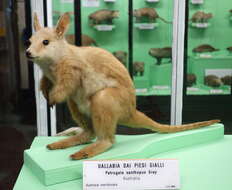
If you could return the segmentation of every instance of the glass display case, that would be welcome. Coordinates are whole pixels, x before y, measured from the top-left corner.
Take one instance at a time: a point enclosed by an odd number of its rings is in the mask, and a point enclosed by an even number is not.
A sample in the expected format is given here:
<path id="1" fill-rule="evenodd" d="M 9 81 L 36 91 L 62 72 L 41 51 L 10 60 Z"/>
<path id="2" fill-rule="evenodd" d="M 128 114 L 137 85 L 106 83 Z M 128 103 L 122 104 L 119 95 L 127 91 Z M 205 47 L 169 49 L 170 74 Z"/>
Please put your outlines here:
<path id="1" fill-rule="evenodd" d="M 71 25 L 66 37 L 69 43 L 85 46 L 93 46 L 103 48 L 109 51 L 125 65 L 133 79 L 136 90 L 138 108 L 155 120 L 164 123 L 179 124 L 188 122 L 218 118 L 224 120 L 224 116 L 231 113 L 229 106 L 231 102 L 231 76 L 232 62 L 231 49 L 232 39 L 229 38 L 231 27 L 231 12 L 228 6 L 229 2 L 215 6 L 219 2 L 205 2 L 204 0 L 174 1 L 143 0 L 143 1 L 130 0 L 126 1 L 112 0 L 52 0 L 48 1 L 32 1 L 36 4 L 44 5 L 40 7 L 34 6 L 33 11 L 40 9 L 40 14 L 47 22 L 49 26 L 55 25 L 60 15 L 65 12 L 69 12 L 71 17 Z M 56 105 L 56 109 L 49 109 L 51 122 L 51 134 L 56 134 L 56 129 L 60 131 L 72 126 L 77 125 L 72 120 L 66 105 Z M 130 129 L 124 132 L 129 133 Z M 231 118 L 227 120 L 231 123 Z"/>
<path id="2" fill-rule="evenodd" d="M 188 55 L 186 68 L 187 72 L 187 95 L 227 95 L 231 94 L 232 58 L 231 50 L 232 38 L 230 38 L 231 30 L 231 19 L 230 6 L 229 8 L 230 1 L 224 0 L 223 3 L 217 4 L 218 1 L 203 1 L 190 0 L 188 8 L 188 22 L 186 26 L 187 32 L 187 55 Z"/>
<path id="3" fill-rule="evenodd" d="M 232 39 L 230 34 L 232 29 L 231 14 L 231 8 L 232 4 L 229 0 L 225 0 L 219 3 L 218 1 L 190 0 L 187 4 L 187 8 L 185 36 L 185 63 L 184 67 L 185 73 L 185 84 L 184 89 L 185 91 L 183 99 L 183 122 L 187 123 L 193 121 L 196 117 L 200 119 L 220 118 L 224 124 L 226 133 L 231 133 L 232 124 L 231 115 L 231 107 L 232 99 L 231 95 L 232 75 L 232 58 L 231 49 Z"/>
<path id="4" fill-rule="evenodd" d="M 60 15 L 69 11 L 71 18 L 71 24 L 66 36 L 68 43 L 86 46 L 94 46 L 106 49 L 114 55 L 128 70 L 133 78 L 137 96 L 139 109 L 140 109 L 151 117 L 155 119 L 166 123 L 170 123 L 170 115 L 172 76 L 172 32 L 173 6 L 172 2 L 166 2 L 130 1 L 108 1 L 98 0 L 94 1 L 88 0 L 77 1 L 63 0 L 58 1 L 51 1 L 47 7 L 51 9 L 47 10 L 48 18 L 52 18 L 52 25 L 56 24 Z M 77 125 L 72 120 L 66 105 L 56 105 L 56 120 L 57 130 L 61 131 L 68 127 Z M 97 17 L 97 15 L 112 14 L 111 19 L 102 20 Z M 145 11 L 142 16 L 135 15 L 139 12 Z M 119 132 L 124 132 L 125 130 L 119 127 Z M 126 131 L 126 133 L 131 133 L 132 129 Z"/>

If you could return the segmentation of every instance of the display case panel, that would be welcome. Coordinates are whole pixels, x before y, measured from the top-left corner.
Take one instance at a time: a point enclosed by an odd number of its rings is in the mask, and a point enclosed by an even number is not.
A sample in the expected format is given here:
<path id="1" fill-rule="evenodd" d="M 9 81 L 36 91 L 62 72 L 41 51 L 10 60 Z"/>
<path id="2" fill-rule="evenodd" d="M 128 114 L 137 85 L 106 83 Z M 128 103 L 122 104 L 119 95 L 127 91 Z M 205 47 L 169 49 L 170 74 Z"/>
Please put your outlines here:
<path id="1" fill-rule="evenodd" d="M 216 118 L 220 119 L 225 126 L 225 132 L 230 134 L 232 130 L 231 109 L 232 99 L 231 95 L 232 75 L 232 55 L 231 51 L 232 41 L 231 34 L 232 28 L 231 13 L 232 3 L 228 0 L 218 1 L 216 0 L 206 1 L 190 0 L 187 5 L 186 29 L 185 48 L 185 75 L 184 90 L 185 94 L 183 100 L 183 122 L 186 123 L 192 122 L 196 116 L 199 120 Z"/>
<path id="2" fill-rule="evenodd" d="M 136 89 L 138 95 L 171 95 L 172 66 L 172 32 L 173 24 L 172 26 L 173 12 L 173 1 L 138 1 L 134 0 L 133 3 L 133 59 L 134 81 Z"/>
<path id="3" fill-rule="evenodd" d="M 117 0 L 113 1 L 94 0 L 96 1 L 86 0 L 80 0 L 76 1 L 68 0 L 60 0 L 58 1 L 52 0 L 52 21 L 54 26 L 57 22 L 59 16 L 65 12 L 69 12 L 71 16 L 71 26 L 66 36 L 69 43 L 85 46 L 93 46 L 103 48 L 109 51 L 125 65 L 133 78 L 136 91 L 138 108 L 157 121 L 170 123 L 170 115 L 172 75 L 172 51 L 173 5 L 173 1 L 132 1 L 134 0 L 122 1 Z M 63 105 L 57 105 L 57 112 L 56 116 L 57 120 L 58 132 L 68 127 L 77 125 L 72 120 L 67 107 L 64 103 Z M 145 15 L 139 16 L 136 11 L 144 11 L 141 9 L 145 7 Z M 78 16 L 77 11 L 81 12 Z M 148 13 L 146 13 L 147 8 Z"/>
<path id="4" fill-rule="evenodd" d="M 188 22 L 186 26 L 187 32 L 187 54 L 188 56 L 186 62 L 186 77 L 187 95 L 227 95 L 231 94 L 232 68 L 232 54 L 231 47 L 232 43 L 231 32 L 232 27 L 230 5 L 232 6 L 231 2 L 228 0 L 224 0 L 220 2 L 216 0 L 198 2 L 193 0 L 188 3 Z"/>

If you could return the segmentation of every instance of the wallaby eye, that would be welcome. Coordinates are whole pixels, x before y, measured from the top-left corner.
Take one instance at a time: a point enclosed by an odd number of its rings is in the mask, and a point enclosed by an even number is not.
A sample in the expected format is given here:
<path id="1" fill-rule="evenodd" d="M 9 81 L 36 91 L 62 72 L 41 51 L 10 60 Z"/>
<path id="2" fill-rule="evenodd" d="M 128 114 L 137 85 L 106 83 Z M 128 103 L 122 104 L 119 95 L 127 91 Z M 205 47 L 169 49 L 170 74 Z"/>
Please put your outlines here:
<path id="1" fill-rule="evenodd" d="M 43 43 L 44 45 L 48 45 L 49 44 L 49 40 L 43 40 Z"/>
<path id="2" fill-rule="evenodd" d="M 24 43 L 25 46 L 28 47 L 32 44 L 31 43 L 30 40 L 26 40 Z"/>

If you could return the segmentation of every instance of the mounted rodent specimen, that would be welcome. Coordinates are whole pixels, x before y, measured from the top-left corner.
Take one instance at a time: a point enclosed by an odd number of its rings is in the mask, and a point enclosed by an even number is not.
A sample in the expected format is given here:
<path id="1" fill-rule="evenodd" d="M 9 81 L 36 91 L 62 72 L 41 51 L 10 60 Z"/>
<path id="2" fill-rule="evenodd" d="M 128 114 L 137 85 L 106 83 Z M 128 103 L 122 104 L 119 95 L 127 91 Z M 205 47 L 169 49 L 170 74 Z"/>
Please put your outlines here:
<path id="1" fill-rule="evenodd" d="M 144 74 L 144 64 L 145 66 L 144 62 L 136 61 L 134 62 L 133 63 L 133 71 L 135 76 L 138 76 L 138 74 L 141 76 L 145 75 Z"/>
<path id="2" fill-rule="evenodd" d="M 110 10 L 106 9 L 103 9 L 96 11 L 93 13 L 92 13 L 88 16 L 91 27 L 92 26 L 100 24 L 107 24 L 112 25 L 113 23 L 113 19 L 118 18 L 119 16 L 119 11 L 117 10 Z"/>
<path id="3" fill-rule="evenodd" d="M 232 46 L 228 47 L 226 48 L 231 54 L 232 52 Z"/>
<path id="4" fill-rule="evenodd" d="M 194 13 L 191 19 L 192 22 L 195 23 L 204 23 L 208 22 L 209 19 L 213 17 L 213 14 L 211 13 L 206 13 L 202 11 L 198 11 Z"/>
<path id="5" fill-rule="evenodd" d="M 205 76 L 204 80 L 204 84 L 211 87 L 220 87 L 222 84 L 222 82 L 220 78 L 215 75 L 209 75 Z"/>
<path id="6" fill-rule="evenodd" d="M 219 49 L 217 49 L 212 46 L 208 44 L 203 44 L 201 45 L 200 45 L 194 48 L 192 51 L 197 53 L 210 52 L 219 51 Z"/>
<path id="7" fill-rule="evenodd" d="M 126 66 L 127 64 L 127 52 L 123 51 L 114 51 L 113 54 L 121 63 L 124 63 L 122 64 Z"/>
<path id="8" fill-rule="evenodd" d="M 196 82 L 197 78 L 195 74 L 191 73 L 188 73 L 190 74 L 187 74 L 187 87 L 190 87 L 196 84 Z"/>
<path id="9" fill-rule="evenodd" d="M 165 47 L 163 48 L 150 48 L 149 53 L 149 55 L 157 59 L 157 60 L 156 64 L 159 65 L 162 63 L 162 59 L 164 58 L 168 58 L 172 59 L 172 48 L 170 47 Z"/>
<path id="10" fill-rule="evenodd" d="M 227 75 L 223 77 L 222 76 L 221 81 L 222 81 L 224 85 L 230 85 L 228 86 L 232 85 L 232 76 L 231 75 Z"/>
<path id="11" fill-rule="evenodd" d="M 51 106 L 58 103 L 67 102 L 72 117 L 83 130 L 75 135 L 46 146 L 49 150 L 62 149 L 77 145 L 89 143 L 93 140 L 95 141 L 85 146 L 77 152 L 71 155 L 71 159 L 79 160 L 77 159 L 89 158 L 104 152 L 111 148 L 115 142 L 115 135 L 117 124 L 138 128 L 145 128 L 162 133 L 168 133 L 182 131 L 208 126 L 220 120 L 214 120 L 174 126 L 161 124 L 154 121 L 141 112 L 136 109 L 136 91 L 132 80 L 125 66 L 119 61 L 109 52 L 101 48 L 88 46 L 89 47 L 79 47 L 69 44 L 64 37 L 70 22 L 69 14 L 65 13 L 59 20 L 55 28 L 43 28 L 40 24 L 37 15 L 34 16 L 34 26 L 35 32 L 30 39 L 30 45 L 26 52 L 27 58 L 40 67 L 43 73 L 40 83 L 40 87 L 43 94 Z"/>
<path id="12" fill-rule="evenodd" d="M 143 17 L 148 18 L 149 21 L 152 22 L 156 22 L 156 19 L 161 19 L 163 22 L 168 23 L 172 23 L 159 16 L 156 10 L 154 9 L 156 8 L 146 7 L 145 8 L 135 9 L 133 13 L 133 15 L 136 19 L 136 22 L 141 22 L 141 20 Z"/>
<path id="13" fill-rule="evenodd" d="M 98 46 L 95 40 L 89 36 L 85 34 L 82 34 L 81 38 L 82 46 L 92 46 L 90 45 Z M 65 37 L 68 43 L 73 44 L 74 46 L 75 42 L 75 35 L 73 34 L 68 34 L 66 35 L 65 36 Z"/>

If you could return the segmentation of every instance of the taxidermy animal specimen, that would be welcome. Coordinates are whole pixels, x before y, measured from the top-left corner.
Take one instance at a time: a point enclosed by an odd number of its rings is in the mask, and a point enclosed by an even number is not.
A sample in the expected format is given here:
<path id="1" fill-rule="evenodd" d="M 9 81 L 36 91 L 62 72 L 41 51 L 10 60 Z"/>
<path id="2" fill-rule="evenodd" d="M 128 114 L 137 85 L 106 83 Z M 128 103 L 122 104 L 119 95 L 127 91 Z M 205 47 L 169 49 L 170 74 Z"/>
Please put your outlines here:
<path id="1" fill-rule="evenodd" d="M 219 49 L 217 49 L 212 46 L 208 44 L 204 44 L 200 45 L 193 49 L 193 52 L 200 53 L 206 52 L 210 52 L 219 51 Z"/>
<path id="2" fill-rule="evenodd" d="M 226 49 L 231 53 L 232 53 L 232 46 L 231 46 Z"/>
<path id="3" fill-rule="evenodd" d="M 232 83 L 232 76 L 228 75 L 223 77 L 222 76 L 221 81 L 222 81 L 224 85 L 231 85 Z"/>
<path id="4" fill-rule="evenodd" d="M 122 63 L 124 63 L 122 64 L 126 66 L 127 62 L 127 52 L 123 51 L 116 51 L 112 53 L 114 54 L 113 55 Z"/>
<path id="5" fill-rule="evenodd" d="M 164 58 L 168 58 L 172 59 L 172 48 L 170 47 L 165 47 L 163 48 L 151 48 L 149 51 L 149 55 L 157 59 L 157 60 L 156 64 L 159 65 L 162 63 L 162 59 Z"/>
<path id="6" fill-rule="evenodd" d="M 191 19 L 192 22 L 195 23 L 204 23 L 208 22 L 209 19 L 213 17 L 213 14 L 211 13 L 206 13 L 202 11 L 198 11 L 194 13 Z"/>
<path id="7" fill-rule="evenodd" d="M 135 76 L 137 76 L 139 73 L 141 77 L 142 75 L 143 77 L 144 71 L 144 62 L 137 62 L 139 61 L 133 63 L 133 71 Z"/>
<path id="8" fill-rule="evenodd" d="M 196 85 L 196 81 L 197 79 L 195 74 L 189 73 L 191 74 L 187 74 L 187 87 L 190 87 L 194 85 L 195 83 Z"/>
<path id="9" fill-rule="evenodd" d="M 103 22 L 106 22 L 108 24 L 113 24 L 113 19 L 118 18 L 119 16 L 119 11 L 116 10 L 112 10 L 103 9 L 99 10 L 94 12 L 95 13 L 90 14 L 88 18 L 91 23 L 90 24 L 91 26 L 99 24 L 103 24 Z"/>
<path id="10" fill-rule="evenodd" d="M 164 18 L 160 17 L 155 9 L 150 7 L 144 7 L 146 8 L 142 8 L 135 10 L 134 9 L 133 15 L 136 19 L 136 22 L 140 22 L 142 17 L 144 17 L 148 18 L 150 22 L 155 22 L 157 18 L 158 19 L 161 19 L 163 22 L 168 23 L 172 23 L 170 22 L 165 20 Z"/>
<path id="11" fill-rule="evenodd" d="M 160 124 L 154 121 L 136 109 L 136 100 L 135 89 L 131 78 L 125 66 L 106 50 L 96 47 L 78 47 L 67 43 L 64 37 L 70 22 L 69 14 L 65 13 L 59 20 L 57 24 L 54 28 L 42 28 L 35 13 L 34 20 L 34 27 L 36 31 L 30 39 L 31 44 L 26 52 L 26 56 L 41 67 L 43 74 L 40 84 L 41 90 L 50 105 L 67 102 L 70 111 L 73 118 L 83 130 L 79 133 L 66 139 L 47 145 L 47 148 L 53 150 L 58 149 L 62 149 L 81 144 L 85 144 L 97 137 L 95 142 L 86 146 L 79 151 L 71 155 L 71 159 L 80 159 L 92 157 L 109 149 L 115 142 L 115 131 L 118 124 L 139 128 L 145 128 L 163 133 L 183 131 L 210 125 L 220 120 L 213 120 L 183 125 L 173 126 Z"/>
<path id="12" fill-rule="evenodd" d="M 95 40 L 89 36 L 85 34 L 82 34 L 81 38 L 82 46 L 89 46 L 93 45 L 98 46 Z M 75 42 L 75 35 L 71 34 L 67 34 L 66 36 L 65 34 L 65 37 L 68 43 L 73 44 L 74 46 Z"/>
<path id="13" fill-rule="evenodd" d="M 220 78 L 215 75 L 209 75 L 205 76 L 204 80 L 204 84 L 211 87 L 220 87 L 222 84 L 222 82 Z"/>

